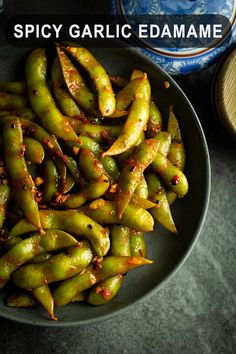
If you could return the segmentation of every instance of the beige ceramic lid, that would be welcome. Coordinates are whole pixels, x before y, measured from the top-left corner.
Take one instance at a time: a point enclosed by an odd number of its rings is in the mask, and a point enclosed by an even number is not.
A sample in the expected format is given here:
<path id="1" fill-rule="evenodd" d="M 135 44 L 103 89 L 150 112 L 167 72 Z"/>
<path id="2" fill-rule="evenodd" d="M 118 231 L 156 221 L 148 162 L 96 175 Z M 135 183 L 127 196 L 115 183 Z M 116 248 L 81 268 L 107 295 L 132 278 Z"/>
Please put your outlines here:
<path id="1" fill-rule="evenodd" d="M 236 142 L 236 47 L 230 53 L 223 63 L 219 71 L 216 79 L 215 94 L 215 102 L 218 115 L 221 122 L 232 139 Z"/>

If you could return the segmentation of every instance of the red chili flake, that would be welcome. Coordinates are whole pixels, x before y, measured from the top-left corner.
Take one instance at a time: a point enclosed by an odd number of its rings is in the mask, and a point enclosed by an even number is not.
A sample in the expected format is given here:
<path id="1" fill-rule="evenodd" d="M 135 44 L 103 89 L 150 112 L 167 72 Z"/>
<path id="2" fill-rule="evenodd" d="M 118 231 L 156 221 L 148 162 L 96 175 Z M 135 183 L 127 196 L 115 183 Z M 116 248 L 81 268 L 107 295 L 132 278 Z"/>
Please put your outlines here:
<path id="1" fill-rule="evenodd" d="M 172 185 L 176 185 L 180 183 L 180 177 L 178 175 L 174 175 L 176 176 L 173 176 L 171 181 Z"/>
<path id="2" fill-rule="evenodd" d="M 26 149 L 26 144 L 22 143 L 19 151 L 19 156 L 22 157 L 23 157 Z"/>
<path id="3" fill-rule="evenodd" d="M 40 192 L 36 190 L 34 194 L 34 198 L 37 203 L 40 203 L 42 200 L 42 192 Z"/>

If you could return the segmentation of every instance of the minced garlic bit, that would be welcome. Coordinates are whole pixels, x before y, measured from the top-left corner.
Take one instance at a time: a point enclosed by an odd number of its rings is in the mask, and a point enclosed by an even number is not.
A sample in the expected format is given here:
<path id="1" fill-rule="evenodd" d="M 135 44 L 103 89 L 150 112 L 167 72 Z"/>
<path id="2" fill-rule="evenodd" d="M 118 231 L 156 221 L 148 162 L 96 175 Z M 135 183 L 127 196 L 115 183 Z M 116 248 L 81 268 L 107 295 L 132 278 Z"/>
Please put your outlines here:
<path id="1" fill-rule="evenodd" d="M 167 90 L 170 86 L 170 83 L 168 81 L 164 81 L 164 86 Z"/>
<path id="2" fill-rule="evenodd" d="M 91 203 L 90 204 L 90 209 L 97 209 L 104 206 L 106 202 L 105 201 L 104 199 L 100 198 L 96 200 Z"/>
<path id="3" fill-rule="evenodd" d="M 34 180 L 35 186 L 39 186 L 44 183 L 44 179 L 38 176 L 37 177 L 36 176 Z"/>
<path id="4" fill-rule="evenodd" d="M 116 193 L 117 189 L 118 184 L 117 186 L 117 184 L 113 184 L 110 189 L 109 192 L 112 193 Z"/>

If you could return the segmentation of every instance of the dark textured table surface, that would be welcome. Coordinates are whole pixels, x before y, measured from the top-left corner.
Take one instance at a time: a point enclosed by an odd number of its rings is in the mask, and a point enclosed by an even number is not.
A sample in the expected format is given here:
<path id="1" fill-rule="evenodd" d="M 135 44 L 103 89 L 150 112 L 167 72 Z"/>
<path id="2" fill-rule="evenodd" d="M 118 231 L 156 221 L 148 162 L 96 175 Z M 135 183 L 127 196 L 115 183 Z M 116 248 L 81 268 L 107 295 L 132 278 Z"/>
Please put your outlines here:
<path id="1" fill-rule="evenodd" d="M 210 88 L 215 65 L 198 73 L 176 79 L 189 98 L 198 114 L 205 132 L 210 152 L 212 175 L 212 188 L 208 213 L 199 239 L 189 258 L 171 281 L 163 288 L 144 303 L 111 320 L 88 326 L 69 329 L 53 329 L 32 327 L 14 323 L 0 319 L 0 353 L 115 353 L 119 353 L 196 354 L 207 353 L 222 354 L 235 353 L 236 341 L 236 247 L 235 239 L 236 233 L 236 217 L 235 206 L 236 194 L 235 190 L 236 176 L 236 159 L 235 148 L 224 139 L 217 127 L 212 113 L 210 99 Z M 105 8 L 105 1 L 83 1 L 84 7 L 81 6 L 82 1 L 43 1 L 35 3 L 28 0 L 18 1 L 6 0 L 6 11 L 13 13 L 31 13 L 35 11 L 53 13 L 64 13 L 65 5 L 83 8 L 84 12 L 94 11 L 94 2 L 98 10 L 102 12 Z"/>

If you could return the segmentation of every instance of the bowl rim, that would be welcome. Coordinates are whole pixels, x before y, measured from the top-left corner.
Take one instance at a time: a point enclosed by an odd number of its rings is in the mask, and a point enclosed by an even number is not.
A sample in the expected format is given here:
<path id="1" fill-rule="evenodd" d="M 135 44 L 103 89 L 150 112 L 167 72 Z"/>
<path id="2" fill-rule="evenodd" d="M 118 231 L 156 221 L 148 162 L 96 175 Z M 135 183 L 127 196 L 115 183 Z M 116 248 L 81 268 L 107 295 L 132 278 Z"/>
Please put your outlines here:
<path id="1" fill-rule="evenodd" d="M 134 48 L 129 48 L 121 43 L 121 48 L 122 48 L 139 58 L 143 61 L 146 62 L 156 70 L 160 71 L 169 81 L 182 95 L 194 115 L 196 126 L 202 142 L 205 159 L 206 177 L 206 181 L 204 201 L 202 210 L 199 221 L 191 241 L 187 249 L 174 268 L 162 281 L 140 298 L 125 306 L 115 310 L 110 313 L 99 316 L 99 317 L 82 320 L 70 321 L 52 321 L 44 319 L 35 320 L 23 318 L 16 314 L 7 314 L 0 312 L 0 317 L 10 321 L 28 325 L 32 325 L 42 327 L 58 328 L 75 327 L 94 324 L 104 320 L 109 320 L 119 315 L 123 314 L 128 310 L 148 299 L 166 285 L 183 265 L 192 251 L 198 239 L 206 217 L 210 199 L 211 181 L 211 176 L 210 159 L 208 147 L 204 132 L 199 119 L 191 103 L 185 93 L 172 76 L 153 60 Z"/>

